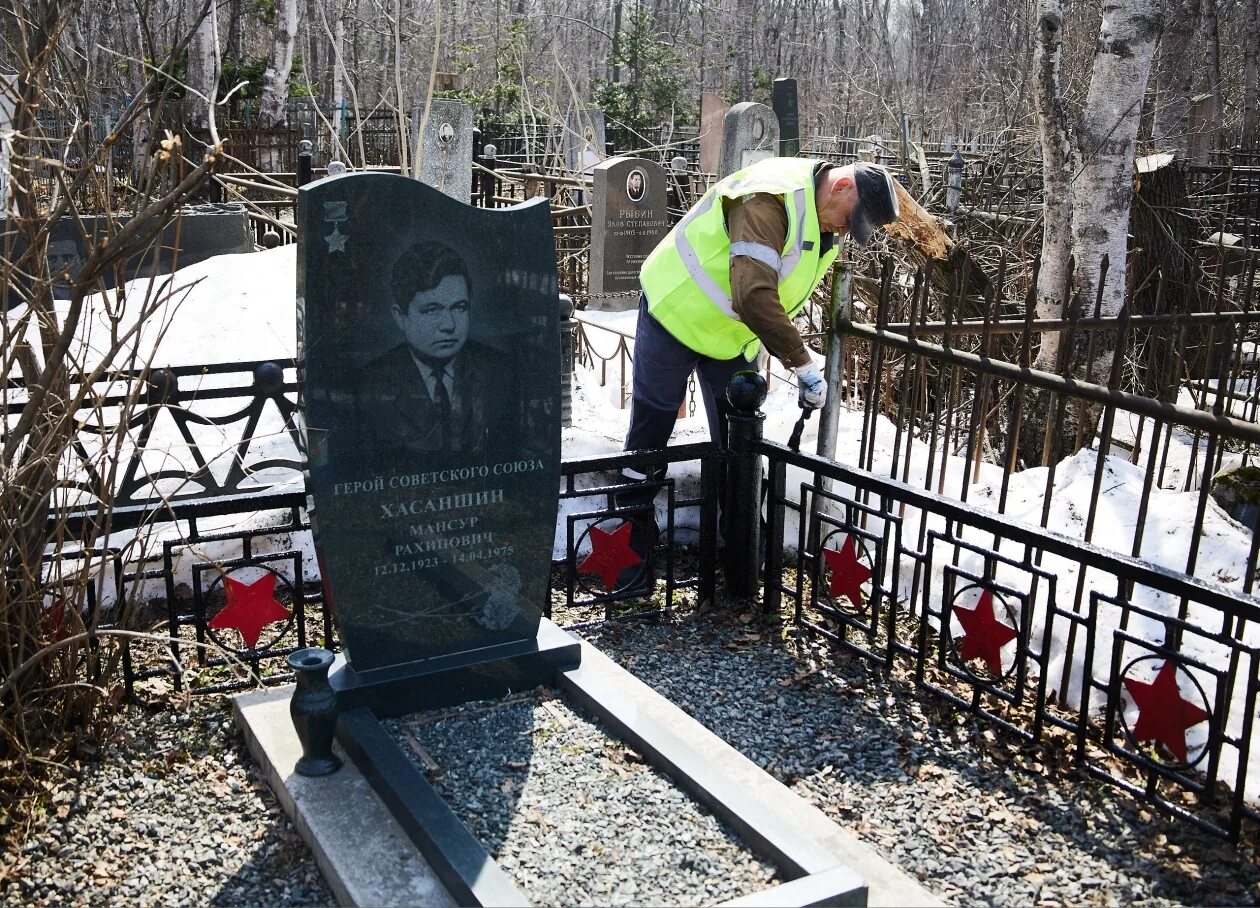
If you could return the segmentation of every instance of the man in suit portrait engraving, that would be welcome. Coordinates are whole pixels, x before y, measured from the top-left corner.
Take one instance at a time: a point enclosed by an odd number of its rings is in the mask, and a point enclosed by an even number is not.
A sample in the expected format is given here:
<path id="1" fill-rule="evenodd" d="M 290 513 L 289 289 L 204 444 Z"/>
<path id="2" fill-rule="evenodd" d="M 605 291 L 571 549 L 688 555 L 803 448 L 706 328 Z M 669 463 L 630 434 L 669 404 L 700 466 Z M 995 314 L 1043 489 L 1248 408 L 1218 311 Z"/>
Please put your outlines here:
<path id="1" fill-rule="evenodd" d="M 409 460 L 418 454 L 445 453 L 465 455 L 460 459 L 479 459 L 515 439 L 519 430 L 513 428 L 518 417 L 510 374 L 503 369 L 510 356 L 469 339 L 472 306 L 469 273 L 464 261 L 452 248 L 437 242 L 421 242 L 406 249 L 394 264 L 388 284 L 392 295 L 390 315 L 402 339 L 394 347 L 365 365 L 357 384 L 356 402 L 367 443 L 374 443 L 382 455 Z"/>

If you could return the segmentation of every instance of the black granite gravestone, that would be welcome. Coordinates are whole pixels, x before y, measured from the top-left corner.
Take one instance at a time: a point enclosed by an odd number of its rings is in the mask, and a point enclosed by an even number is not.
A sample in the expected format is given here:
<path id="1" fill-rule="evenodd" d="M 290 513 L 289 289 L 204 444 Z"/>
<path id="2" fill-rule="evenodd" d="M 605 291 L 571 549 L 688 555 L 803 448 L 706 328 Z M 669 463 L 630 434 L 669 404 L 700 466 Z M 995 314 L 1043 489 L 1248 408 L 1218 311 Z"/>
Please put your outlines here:
<path id="1" fill-rule="evenodd" d="M 546 200 L 492 212 L 464 205 L 415 180 L 387 174 L 358 174 L 320 179 L 299 194 L 298 330 L 312 517 L 326 592 L 332 601 L 349 663 L 357 674 L 475 651 L 528 651 L 536 637 L 547 592 L 559 483 L 560 435 L 560 349 L 554 242 Z"/>
<path id="2" fill-rule="evenodd" d="M 647 256 L 670 229 L 667 201 L 668 180 L 664 169 L 650 160 L 633 157 L 614 157 L 594 167 L 594 197 L 589 279 L 592 298 L 589 305 L 596 309 L 625 308 L 637 305 L 640 269 Z M 617 293 L 629 303 L 609 305 Z"/>
<path id="3" fill-rule="evenodd" d="M 797 80 L 789 78 L 774 79 L 772 93 L 772 106 L 778 120 L 780 129 L 779 146 L 779 155 L 787 157 L 798 156 L 800 147 L 799 136 L 799 116 L 797 86 Z"/>

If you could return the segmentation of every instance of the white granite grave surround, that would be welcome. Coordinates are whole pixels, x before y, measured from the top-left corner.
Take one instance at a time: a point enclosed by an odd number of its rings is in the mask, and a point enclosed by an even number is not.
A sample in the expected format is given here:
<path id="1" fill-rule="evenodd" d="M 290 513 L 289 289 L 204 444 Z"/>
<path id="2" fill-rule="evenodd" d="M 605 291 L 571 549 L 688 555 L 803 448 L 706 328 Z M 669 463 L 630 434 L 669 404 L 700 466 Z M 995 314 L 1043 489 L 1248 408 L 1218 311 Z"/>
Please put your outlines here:
<path id="1" fill-rule="evenodd" d="M 809 904 L 936 905 L 944 904 L 913 880 L 659 694 L 591 646 L 582 643 L 582 666 L 562 674 L 560 686 L 570 701 L 586 709 L 734 827 L 755 850 L 770 857 L 794 879 L 727 905 L 805 905 Z M 300 750 L 287 709 L 293 686 L 239 695 L 234 702 L 237 720 L 245 732 L 251 751 L 263 765 L 274 790 L 312 850 L 341 905 L 453 904 L 432 870 L 351 761 L 332 776 L 306 780 L 292 771 Z"/>
<path id="2" fill-rule="evenodd" d="M 295 774 L 295 765 L 302 751 L 288 710 L 294 684 L 241 694 L 233 699 L 236 722 L 243 729 L 250 752 L 266 772 L 268 783 L 311 851 L 340 906 L 403 906 L 422 905 L 443 908 L 456 905 L 429 865 L 351 760 L 344 760 L 342 768 L 330 776 L 309 778 Z"/>

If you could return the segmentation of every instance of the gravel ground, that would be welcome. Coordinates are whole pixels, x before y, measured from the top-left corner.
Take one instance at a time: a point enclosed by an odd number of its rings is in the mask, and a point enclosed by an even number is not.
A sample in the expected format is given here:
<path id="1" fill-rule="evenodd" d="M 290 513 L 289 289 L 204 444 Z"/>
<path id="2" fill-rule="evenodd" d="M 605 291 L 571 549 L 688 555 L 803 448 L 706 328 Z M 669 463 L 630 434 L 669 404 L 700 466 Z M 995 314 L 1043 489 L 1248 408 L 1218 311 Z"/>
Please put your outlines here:
<path id="1" fill-rule="evenodd" d="M 150 707 L 128 706 L 118 720 L 119 731 L 102 761 L 56 771 L 45 780 L 43 791 L 0 831 L 6 841 L 0 864 L 0 903 L 7 905 L 334 905 L 334 900 L 310 854 L 272 794 L 233 723 L 227 699 L 207 696 Z"/>
<path id="2" fill-rule="evenodd" d="M 774 882 L 775 866 L 757 859 L 728 828 L 594 722 L 559 698 L 534 695 L 495 704 L 479 704 L 435 714 L 422 714 L 387 723 L 403 747 L 515 883 L 534 905 L 689 905 L 718 903 L 762 889 Z"/>
<path id="3" fill-rule="evenodd" d="M 859 660 L 833 655 L 775 629 L 758 633 L 708 617 L 669 624 L 608 624 L 586 633 L 601 648 L 937 893 L 961 904 L 1260 904 L 1260 861 L 1254 836 L 1236 848 L 1163 817 L 1110 786 L 1080 778 L 1045 753 L 1034 753 L 947 713 L 902 678 L 886 676 Z M 196 697 L 189 703 L 169 696 L 154 706 L 127 706 L 117 737 L 100 761 L 49 773 L 37 795 L 0 821 L 0 904 L 320 905 L 333 903 L 309 853 L 274 800 L 233 724 L 226 698 Z M 492 759 L 460 761 L 432 742 L 432 752 L 445 764 L 470 766 L 499 780 L 483 804 L 521 802 L 543 778 L 510 762 L 535 762 L 550 740 L 569 740 L 569 729 L 499 739 Z M 616 749 L 604 758 L 614 792 L 634 788 L 655 774 Z M 539 808 L 523 835 L 558 845 L 568 819 Z M 625 840 L 594 836 L 589 850 L 625 848 Z M 670 846 L 659 858 L 687 856 L 703 864 L 696 851 Z M 714 838 L 703 859 L 730 859 Z M 590 855 L 579 862 L 585 879 Z"/>
<path id="4" fill-rule="evenodd" d="M 1237 848 L 1156 814 L 1114 788 L 1048 764 L 967 721 L 953 720 L 905 681 L 883 676 L 860 660 L 837 657 L 778 628 L 755 633 L 739 626 L 686 621 L 671 625 L 606 626 L 586 634 L 599 647 L 838 822 L 852 830 L 939 895 L 962 904 L 1017 905 L 1091 905 L 1256 904 L 1260 899 L 1260 861 L 1253 838 Z"/>

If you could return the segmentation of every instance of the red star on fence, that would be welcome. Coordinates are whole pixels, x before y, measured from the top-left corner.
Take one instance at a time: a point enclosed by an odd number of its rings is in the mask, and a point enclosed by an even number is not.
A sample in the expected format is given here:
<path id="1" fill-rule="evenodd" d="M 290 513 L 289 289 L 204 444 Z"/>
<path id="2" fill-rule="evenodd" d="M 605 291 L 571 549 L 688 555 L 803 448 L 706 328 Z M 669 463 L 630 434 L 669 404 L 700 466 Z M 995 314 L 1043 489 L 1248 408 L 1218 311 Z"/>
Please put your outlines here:
<path id="1" fill-rule="evenodd" d="M 641 563 L 644 559 L 631 548 L 629 543 L 632 526 L 631 522 L 624 522 L 611 534 L 593 526 L 590 531 L 592 551 L 578 567 L 579 572 L 598 574 L 606 591 L 610 591 L 615 588 L 617 579 L 623 570 Z"/>
<path id="2" fill-rule="evenodd" d="M 268 572 L 249 585 L 225 576 L 226 604 L 207 625 L 212 629 L 235 629 L 239 631 L 247 648 L 254 649 L 264 627 L 269 624 L 288 619 L 291 614 L 274 597 L 276 575 Z"/>
<path id="3" fill-rule="evenodd" d="M 960 657 L 963 663 L 977 657 L 982 658 L 989 669 L 995 676 L 1002 676 L 1001 648 L 1019 635 L 1016 630 L 998 621 L 994 613 L 993 596 L 991 590 L 985 589 L 974 609 L 954 608 L 955 612 L 965 632 Z"/>
<path id="4" fill-rule="evenodd" d="M 1177 668 L 1173 662 L 1165 661 L 1153 681 L 1148 683 L 1126 678 L 1123 684 L 1139 710 L 1138 718 L 1133 728 L 1133 737 L 1139 742 L 1155 740 L 1163 744 L 1182 763 L 1187 763 L 1187 749 L 1185 731 L 1209 718 L 1207 712 L 1182 697 L 1176 678 Z"/>
<path id="5" fill-rule="evenodd" d="M 848 535 L 840 549 L 824 548 L 822 554 L 831 573 L 828 593 L 833 599 L 840 595 L 846 596 L 857 609 L 862 609 L 864 604 L 862 585 L 872 577 L 872 570 L 860 561 L 857 555 L 854 535 Z"/>
<path id="6" fill-rule="evenodd" d="M 40 623 L 42 632 L 53 642 L 59 642 L 71 636 L 72 632 L 69 622 L 69 614 L 65 601 L 58 601 L 43 612 Z"/>

